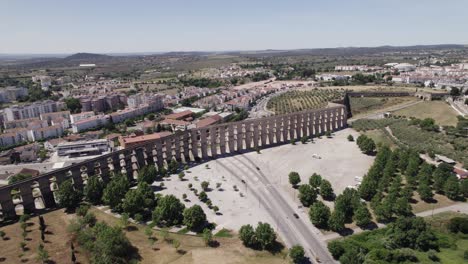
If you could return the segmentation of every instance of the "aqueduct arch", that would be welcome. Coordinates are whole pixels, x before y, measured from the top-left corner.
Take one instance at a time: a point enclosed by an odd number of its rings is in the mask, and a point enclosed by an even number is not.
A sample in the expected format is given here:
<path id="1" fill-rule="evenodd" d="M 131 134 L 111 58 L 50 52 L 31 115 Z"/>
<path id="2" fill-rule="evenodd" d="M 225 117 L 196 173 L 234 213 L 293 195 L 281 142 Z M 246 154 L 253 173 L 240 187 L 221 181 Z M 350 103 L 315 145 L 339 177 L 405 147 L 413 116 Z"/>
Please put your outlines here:
<path id="1" fill-rule="evenodd" d="M 347 127 L 347 111 L 345 106 L 340 104 L 334 104 L 328 108 L 298 112 L 290 114 L 273 116 L 259 119 L 228 123 L 224 123 L 207 127 L 178 132 L 172 135 L 146 143 L 91 159 L 14 184 L 0 187 L 0 214 L 5 219 L 16 217 L 15 206 L 20 203 L 26 212 L 36 212 L 33 190 L 39 193 L 45 208 L 52 208 L 57 205 L 53 194 L 64 180 L 71 179 L 75 188 L 82 190 L 88 178 L 94 176 L 99 176 L 106 184 L 115 173 L 122 173 L 130 179 L 136 178 L 139 169 L 145 165 L 166 166 L 173 159 L 182 162 L 196 161 L 211 159 L 228 154 L 233 155 L 242 152 L 287 143 L 294 139 L 317 136 Z M 20 195 L 19 199 L 13 199 L 12 190 L 14 195 Z"/>

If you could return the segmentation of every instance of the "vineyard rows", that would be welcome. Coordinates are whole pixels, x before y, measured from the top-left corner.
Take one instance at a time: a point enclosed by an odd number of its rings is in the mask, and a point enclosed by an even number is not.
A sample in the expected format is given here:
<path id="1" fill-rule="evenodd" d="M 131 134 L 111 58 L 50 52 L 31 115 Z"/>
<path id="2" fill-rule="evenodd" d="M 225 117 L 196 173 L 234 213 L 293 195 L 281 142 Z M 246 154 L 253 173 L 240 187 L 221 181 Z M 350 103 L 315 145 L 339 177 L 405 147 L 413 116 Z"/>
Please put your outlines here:
<path id="1" fill-rule="evenodd" d="M 343 97 L 343 91 L 328 89 L 319 89 L 321 90 L 305 91 L 290 91 L 277 96 L 270 99 L 267 105 L 268 110 L 274 111 L 277 114 L 283 114 L 306 110 L 322 108 L 326 106 L 328 102 L 339 99 Z"/>

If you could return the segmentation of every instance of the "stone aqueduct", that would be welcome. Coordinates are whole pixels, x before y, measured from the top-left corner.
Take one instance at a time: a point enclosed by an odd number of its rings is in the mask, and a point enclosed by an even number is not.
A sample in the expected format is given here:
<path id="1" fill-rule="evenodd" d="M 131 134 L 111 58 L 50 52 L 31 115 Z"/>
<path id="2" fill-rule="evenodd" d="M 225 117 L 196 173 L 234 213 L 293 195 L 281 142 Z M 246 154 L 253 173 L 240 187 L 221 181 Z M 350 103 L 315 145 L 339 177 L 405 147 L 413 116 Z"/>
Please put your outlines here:
<path id="1" fill-rule="evenodd" d="M 244 151 L 287 143 L 292 139 L 298 139 L 305 136 L 310 137 L 321 135 L 329 131 L 336 131 L 347 126 L 347 111 L 345 105 L 333 104 L 331 106 L 323 109 L 307 111 L 231 123 L 224 123 L 208 127 L 189 130 L 127 149 L 114 152 L 41 175 L 28 180 L 5 186 L 0 187 L 0 212 L 2 221 L 16 218 L 16 207 L 22 204 L 24 212 L 33 213 L 56 207 L 56 201 L 54 193 L 62 182 L 71 178 L 75 188 L 80 190 L 85 186 L 87 177 L 98 176 L 107 184 L 114 172 L 120 172 L 132 179 L 136 177 L 139 168 L 143 166 L 153 164 L 158 167 L 165 166 L 173 159 L 182 162 L 199 161 L 238 153 Z M 41 198 L 43 207 L 36 208 L 36 200 Z"/>

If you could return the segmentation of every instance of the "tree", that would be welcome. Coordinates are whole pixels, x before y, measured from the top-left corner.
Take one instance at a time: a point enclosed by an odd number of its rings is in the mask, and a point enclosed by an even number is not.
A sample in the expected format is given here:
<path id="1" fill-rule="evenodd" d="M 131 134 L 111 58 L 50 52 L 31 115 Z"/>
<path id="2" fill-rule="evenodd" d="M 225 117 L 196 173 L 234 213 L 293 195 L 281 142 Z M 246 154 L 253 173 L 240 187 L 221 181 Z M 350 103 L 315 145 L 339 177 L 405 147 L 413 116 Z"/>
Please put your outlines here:
<path id="1" fill-rule="evenodd" d="M 168 170 L 169 174 L 175 174 L 177 171 L 179 167 L 179 165 L 177 161 L 173 159 L 173 161 L 172 159 L 168 166 Z"/>
<path id="2" fill-rule="evenodd" d="M 327 180 L 323 179 L 320 185 L 320 195 L 321 195 L 323 199 L 328 200 L 332 200 L 334 197 L 334 192 L 331 183 Z"/>
<path id="3" fill-rule="evenodd" d="M 75 210 L 77 216 L 79 216 L 84 217 L 89 210 L 90 206 L 86 204 L 81 204 L 83 205 L 80 205 L 76 211 Z"/>
<path id="4" fill-rule="evenodd" d="M 393 210 L 397 216 L 410 216 L 412 213 L 412 208 L 409 202 L 406 198 L 405 198 L 402 197 L 397 199 L 395 204 L 393 206 Z"/>
<path id="5" fill-rule="evenodd" d="M 130 185 L 126 176 L 121 174 L 116 174 L 112 179 L 107 185 L 104 190 L 102 199 L 105 204 L 109 205 L 112 209 L 117 211 L 121 210 L 121 205 L 124 198 Z"/>
<path id="6" fill-rule="evenodd" d="M 315 187 L 313 188 L 318 188 L 321 184 L 322 183 L 322 179 L 321 175 L 320 175 L 316 173 L 315 173 L 309 178 L 309 182 L 310 186 Z"/>
<path id="7" fill-rule="evenodd" d="M 185 174 L 183 171 L 178 174 L 179 180 L 183 181 L 185 176 Z"/>
<path id="8" fill-rule="evenodd" d="M 438 131 L 439 129 L 439 127 L 435 124 L 435 120 L 431 118 L 426 118 L 422 120 L 421 121 L 419 124 L 420 128 L 427 131 Z"/>
<path id="9" fill-rule="evenodd" d="M 333 213 L 331 215 L 328 222 L 328 225 L 331 230 L 337 232 L 341 232 L 345 227 L 345 216 L 343 212 L 335 209 Z"/>
<path id="10" fill-rule="evenodd" d="M 317 198 L 317 194 L 315 190 L 311 186 L 307 184 L 304 184 L 299 187 L 299 196 L 298 194 L 299 199 L 301 202 L 305 207 L 309 207 L 311 205 L 315 202 Z"/>
<path id="11" fill-rule="evenodd" d="M 375 143 L 371 138 L 367 138 L 360 146 L 361 151 L 368 155 L 373 153 L 374 152 L 375 152 L 376 147 Z"/>
<path id="12" fill-rule="evenodd" d="M 9 178 L 8 180 L 8 184 L 12 184 L 25 180 L 32 178 L 32 175 L 27 174 L 23 174 L 19 173 L 19 174 L 14 175 Z"/>
<path id="13" fill-rule="evenodd" d="M 348 135 L 347 139 L 349 140 L 347 141 L 353 142 L 354 141 L 354 137 L 352 135 Z"/>
<path id="14" fill-rule="evenodd" d="M 204 202 L 208 199 L 208 197 L 206 193 L 207 192 L 202 191 L 201 193 L 200 191 L 199 198 L 200 200 Z"/>
<path id="15" fill-rule="evenodd" d="M 461 92 L 460 94 L 460 89 L 456 87 L 451 87 L 450 91 L 450 95 L 453 96 L 460 96 Z"/>
<path id="16" fill-rule="evenodd" d="M 87 224 L 88 226 L 92 227 L 96 224 L 97 220 L 96 216 L 91 212 L 88 212 L 83 218 L 83 223 Z"/>
<path id="17" fill-rule="evenodd" d="M 209 186 L 209 182 L 205 181 L 203 181 L 202 183 L 201 181 L 201 186 L 204 191 L 207 191 Z"/>
<path id="18" fill-rule="evenodd" d="M 256 240 L 259 244 L 262 249 L 265 249 L 273 245 L 273 244 L 276 240 L 276 235 L 272 227 L 267 223 L 265 223 L 259 222 L 256 228 L 255 232 L 255 236 Z"/>
<path id="19" fill-rule="evenodd" d="M 344 214 L 345 220 L 345 222 L 351 222 L 354 213 L 354 209 L 358 207 L 360 202 L 359 201 L 359 197 L 357 191 L 353 189 L 347 188 L 336 198 L 335 205 L 335 211 L 340 211 Z"/>
<path id="20" fill-rule="evenodd" d="M 77 113 L 81 112 L 82 105 L 81 104 L 79 100 L 79 99 L 71 97 L 67 97 L 69 98 L 65 98 L 65 103 L 68 110 L 70 110 L 71 113 Z"/>
<path id="21" fill-rule="evenodd" d="M 96 176 L 93 176 L 89 177 L 86 185 L 84 189 L 84 191 L 85 199 L 89 202 L 95 205 L 97 205 L 101 203 L 104 189 L 104 185 L 102 181 Z"/>
<path id="22" fill-rule="evenodd" d="M 333 240 L 329 242 L 327 247 L 333 258 L 337 260 L 338 259 L 344 254 L 345 250 L 344 246 L 342 241 L 334 240 Z"/>
<path id="23" fill-rule="evenodd" d="M 158 174 L 156 169 L 155 166 L 151 165 L 147 165 L 140 169 L 139 173 L 138 174 L 138 182 L 145 182 L 150 185 L 157 179 Z"/>
<path id="24" fill-rule="evenodd" d="M 91 263 L 100 263 L 104 264 L 119 263 L 128 263 L 130 257 L 131 259 L 133 249 L 131 243 L 129 242 L 121 228 L 117 227 L 111 227 L 101 221 L 93 227 L 80 230 L 78 236 L 78 242 L 86 249 L 90 252 L 91 258 Z"/>
<path id="25" fill-rule="evenodd" d="M 180 244 L 179 240 L 174 239 L 172 242 L 173 247 L 177 250 L 175 251 L 178 252 L 178 248 L 179 248 L 181 244 Z"/>
<path id="26" fill-rule="evenodd" d="M 193 205 L 192 207 L 188 208 L 185 209 L 183 213 L 183 222 L 187 227 L 188 229 L 196 231 L 201 230 L 204 226 L 207 220 L 206 215 L 203 210 L 199 205 Z"/>
<path id="27" fill-rule="evenodd" d="M 382 222 L 387 222 L 391 219 L 393 214 L 392 209 L 392 205 L 386 200 L 384 200 L 384 201 L 375 207 L 374 212 L 376 216 L 377 221 Z"/>
<path id="28" fill-rule="evenodd" d="M 148 120 L 152 121 L 155 120 L 155 115 L 152 113 L 151 113 L 147 116 Z"/>
<path id="29" fill-rule="evenodd" d="M 294 263 L 302 263 L 305 257 L 305 253 L 303 247 L 299 245 L 294 245 L 289 251 L 289 255 L 293 262 Z"/>
<path id="30" fill-rule="evenodd" d="M 366 154 L 370 154 L 374 152 L 376 147 L 375 142 L 370 138 L 365 135 L 360 135 L 356 141 L 357 144 L 361 151 L 365 153 Z"/>
<path id="31" fill-rule="evenodd" d="M 372 166 L 368 173 L 364 176 L 360 186 L 358 190 L 360 197 L 367 201 L 369 201 L 377 194 L 378 180 L 378 176 Z"/>
<path id="32" fill-rule="evenodd" d="M 134 189 L 130 189 L 126 194 L 123 200 L 122 205 L 122 210 L 131 216 L 133 216 L 137 213 L 141 211 L 142 206 L 144 203 L 143 197 L 139 194 L 138 190 Z"/>
<path id="33" fill-rule="evenodd" d="M 324 204 L 324 203 L 320 201 L 316 201 L 312 206 L 309 211 L 309 217 L 312 223 L 313 224 L 319 228 L 326 229 L 328 228 L 328 223 L 330 216 L 330 211 L 329 207 Z"/>
<path id="34" fill-rule="evenodd" d="M 395 222 L 390 225 L 386 232 L 389 241 L 391 241 L 393 248 L 408 248 L 415 249 L 423 251 L 427 251 L 429 249 L 436 249 L 438 246 L 437 242 L 437 238 L 431 230 L 427 225 L 423 218 L 419 217 L 414 217 L 412 218 L 398 218 Z"/>
<path id="35" fill-rule="evenodd" d="M 45 249 L 42 243 L 38 246 L 37 259 L 37 260 L 45 264 L 46 263 L 48 262 L 49 256 L 48 252 Z"/>
<path id="36" fill-rule="evenodd" d="M 447 180 L 448 179 L 452 176 L 454 176 L 453 170 L 453 166 L 443 163 L 442 163 L 434 170 L 433 175 L 433 181 L 434 181 L 433 185 L 433 189 L 437 192 L 441 193 L 444 189 L 445 184 Z"/>
<path id="37" fill-rule="evenodd" d="M 255 237 L 255 233 L 254 228 L 250 225 L 244 225 L 240 228 L 239 232 L 239 236 L 241 240 L 246 247 L 252 247 L 257 243 Z"/>
<path id="38" fill-rule="evenodd" d="M 299 184 L 301 180 L 299 174 L 296 172 L 290 172 L 289 175 L 288 174 L 290 184 L 295 188 L 296 188 L 298 184 Z"/>
<path id="39" fill-rule="evenodd" d="M 427 202 L 432 200 L 433 199 L 433 195 L 431 187 L 425 182 L 421 182 L 423 183 L 420 183 L 417 190 L 419 194 L 421 199 Z"/>
<path id="40" fill-rule="evenodd" d="M 66 208 L 66 210 L 70 211 L 75 209 L 79 204 L 82 198 L 82 193 L 79 191 L 74 189 L 73 184 L 71 180 L 67 180 L 60 184 L 59 189 L 57 193 L 57 197 L 59 205 Z"/>
<path id="41" fill-rule="evenodd" d="M 6 233 L 4 231 L 0 230 L 0 236 L 2 239 L 3 240 L 7 239 L 6 238 Z"/>
<path id="42" fill-rule="evenodd" d="M 461 181 L 460 186 L 460 191 L 462 195 L 466 198 L 468 197 L 468 179 L 465 179 Z"/>
<path id="43" fill-rule="evenodd" d="M 205 243 L 206 246 L 210 246 L 213 242 L 213 236 L 211 230 L 206 228 L 206 229 L 203 230 L 203 239 Z"/>
<path id="44" fill-rule="evenodd" d="M 353 217 L 355 219 L 354 220 L 358 226 L 363 227 L 368 226 L 372 221 L 372 217 L 366 205 L 364 204 L 360 204 L 362 205 L 358 206 Z"/>
<path id="45" fill-rule="evenodd" d="M 444 186 L 444 192 L 447 197 L 452 200 L 456 200 L 459 198 L 460 194 L 460 185 L 459 181 L 455 176 L 451 176 L 446 182 Z"/>
<path id="46" fill-rule="evenodd" d="M 132 189 L 127 192 L 122 202 L 122 210 L 127 213 L 131 216 L 134 217 L 138 214 L 146 215 L 146 210 L 152 211 L 156 202 L 155 203 L 155 198 L 154 193 L 150 186 L 145 182 L 139 182 L 137 189 Z"/>
<path id="47" fill-rule="evenodd" d="M 155 224 L 165 226 L 170 226 L 182 223 L 183 217 L 183 211 L 185 207 L 175 196 L 171 195 L 166 195 L 159 199 L 158 204 L 153 212 L 153 220 Z"/>

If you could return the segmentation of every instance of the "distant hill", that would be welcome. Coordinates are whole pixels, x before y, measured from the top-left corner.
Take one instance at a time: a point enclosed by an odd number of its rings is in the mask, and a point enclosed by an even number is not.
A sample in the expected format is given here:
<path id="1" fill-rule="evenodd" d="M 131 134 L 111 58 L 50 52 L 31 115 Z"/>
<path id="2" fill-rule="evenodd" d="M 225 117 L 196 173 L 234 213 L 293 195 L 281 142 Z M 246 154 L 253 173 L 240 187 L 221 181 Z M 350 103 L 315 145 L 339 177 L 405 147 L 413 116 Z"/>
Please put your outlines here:
<path id="1" fill-rule="evenodd" d="M 64 58 L 64 60 L 69 61 L 82 61 L 97 60 L 101 60 L 112 59 L 112 56 L 99 54 L 89 53 L 77 53 L 70 56 Z"/>

